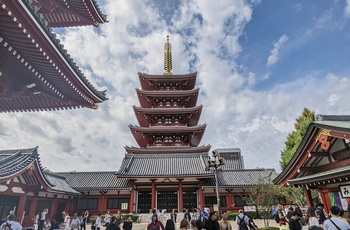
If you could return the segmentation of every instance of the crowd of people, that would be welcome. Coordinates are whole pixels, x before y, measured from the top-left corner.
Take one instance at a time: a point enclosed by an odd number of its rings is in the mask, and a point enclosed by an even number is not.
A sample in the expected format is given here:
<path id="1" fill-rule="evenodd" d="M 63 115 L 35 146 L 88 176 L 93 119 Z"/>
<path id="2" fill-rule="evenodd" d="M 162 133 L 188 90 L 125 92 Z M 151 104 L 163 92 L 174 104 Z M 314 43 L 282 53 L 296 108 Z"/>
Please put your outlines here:
<path id="1" fill-rule="evenodd" d="M 231 230 L 234 228 L 231 223 L 228 219 L 227 211 L 221 211 L 221 220 L 218 220 L 218 213 L 214 211 L 209 211 L 204 208 L 201 210 L 197 209 L 195 214 L 191 214 L 188 209 L 185 210 L 183 219 L 180 222 L 180 229 L 183 230 L 191 229 L 196 230 Z M 168 219 L 164 210 L 161 212 L 155 209 L 152 209 L 149 214 L 150 221 L 147 227 L 147 230 L 175 230 L 175 224 L 177 220 L 177 214 L 174 209 L 170 214 L 170 218 Z M 237 228 L 239 230 L 257 230 L 258 228 L 252 219 L 243 210 L 239 210 L 239 214 L 236 218 Z"/>
<path id="2" fill-rule="evenodd" d="M 321 202 L 316 207 L 312 206 L 308 207 L 306 211 L 302 210 L 296 205 L 287 209 L 281 204 L 277 205 L 273 212 L 274 219 L 279 225 L 281 230 L 350 230 L 349 218 L 344 217 L 344 211 L 336 206 L 331 206 L 329 214 L 324 211 L 324 206 Z M 228 214 L 225 210 L 221 212 L 221 219 L 218 221 L 218 213 L 204 208 L 201 210 L 197 208 L 196 212 L 191 213 L 186 209 L 179 225 L 181 230 L 193 229 L 194 230 L 231 230 L 235 229 L 242 230 L 257 230 L 258 228 L 253 219 L 241 209 L 235 219 L 235 227 L 228 219 Z M 85 230 L 89 215 L 87 210 L 79 216 L 75 213 L 71 216 L 64 209 L 62 213 L 62 223 L 53 219 L 46 225 L 46 215 L 49 209 L 43 209 L 36 213 L 34 229 L 39 230 L 47 229 L 54 230 L 58 229 L 71 230 Z M 91 223 L 91 230 L 132 230 L 133 225 L 131 216 L 128 216 L 122 224 L 122 217 L 119 210 L 116 215 L 112 215 L 108 209 L 103 217 L 102 212 L 98 213 L 97 219 Z M 178 215 L 175 209 L 168 216 L 165 210 L 160 211 L 156 209 L 151 209 L 149 215 L 149 222 L 146 230 L 175 230 Z M 20 230 L 23 228 L 13 213 L 7 217 L 7 221 L 0 226 L 0 230 Z"/>
<path id="3" fill-rule="evenodd" d="M 350 230 L 349 218 L 344 218 L 344 210 L 336 206 L 331 206 L 328 215 L 324 210 L 324 206 L 321 202 L 315 207 L 310 205 L 304 213 L 299 206 L 291 207 L 286 212 L 282 204 L 278 204 L 276 208 L 273 213 L 275 221 L 279 224 L 281 230 L 302 230 L 306 229 L 311 230 Z"/>

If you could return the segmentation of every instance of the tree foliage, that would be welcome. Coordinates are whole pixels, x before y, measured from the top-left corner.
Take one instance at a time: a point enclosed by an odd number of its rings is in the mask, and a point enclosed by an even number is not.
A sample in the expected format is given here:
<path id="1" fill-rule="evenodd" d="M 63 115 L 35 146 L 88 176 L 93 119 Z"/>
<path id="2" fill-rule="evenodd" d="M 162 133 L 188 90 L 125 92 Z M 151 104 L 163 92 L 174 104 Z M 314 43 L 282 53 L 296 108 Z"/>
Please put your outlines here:
<path id="1" fill-rule="evenodd" d="M 301 207 L 305 207 L 307 204 L 307 202 L 304 190 L 300 187 L 282 187 L 284 188 L 279 188 L 281 189 L 281 193 L 287 198 L 285 199 L 292 201 L 293 204 L 296 204 L 300 206 Z M 311 195 L 314 201 L 319 199 L 319 192 L 316 190 L 311 190 Z"/>
<path id="2" fill-rule="evenodd" d="M 274 178 L 274 174 L 271 172 L 270 174 L 264 177 L 258 178 L 258 183 L 252 184 L 243 191 L 246 193 L 245 201 L 248 206 L 256 206 L 258 214 L 264 221 L 265 227 L 269 227 L 269 222 L 271 215 L 271 208 L 275 205 L 281 201 L 279 199 L 281 195 L 279 186 L 275 185 L 272 181 Z"/>
<path id="3" fill-rule="evenodd" d="M 307 131 L 308 127 L 311 122 L 315 120 L 315 113 L 312 111 L 306 108 L 304 108 L 304 109 L 301 116 L 296 119 L 296 123 L 294 124 L 295 130 L 289 134 L 287 139 L 285 142 L 285 147 L 283 151 L 281 153 L 281 158 L 280 165 L 282 169 L 283 170 L 289 162 L 292 157 L 296 151 L 300 144 Z"/>

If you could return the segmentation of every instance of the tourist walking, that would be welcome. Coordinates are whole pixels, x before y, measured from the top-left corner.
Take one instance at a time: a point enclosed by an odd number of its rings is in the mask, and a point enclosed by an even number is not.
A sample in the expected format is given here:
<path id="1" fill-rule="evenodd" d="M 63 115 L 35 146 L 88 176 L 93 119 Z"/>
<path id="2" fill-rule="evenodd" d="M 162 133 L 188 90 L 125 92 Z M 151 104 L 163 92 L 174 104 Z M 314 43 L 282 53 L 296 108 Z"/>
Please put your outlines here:
<path id="1" fill-rule="evenodd" d="M 185 209 L 184 218 L 187 220 L 188 224 L 188 228 L 190 228 L 191 215 L 188 209 Z"/>
<path id="2" fill-rule="evenodd" d="M 106 229 L 110 223 L 111 219 L 110 210 L 107 210 L 107 211 L 104 218 L 105 225 Z"/>
<path id="3" fill-rule="evenodd" d="M 64 229 L 66 230 L 70 230 L 70 225 L 71 219 L 68 212 L 65 213 L 64 225 Z"/>
<path id="4" fill-rule="evenodd" d="M 326 215 L 324 211 L 324 205 L 321 203 L 319 203 L 316 208 L 316 213 L 319 220 L 319 223 L 320 225 L 324 223 L 324 222 L 327 218 L 326 219 Z"/>
<path id="5" fill-rule="evenodd" d="M 300 217 L 300 213 L 295 211 L 294 211 L 292 215 L 289 220 L 289 230 L 301 230 L 302 228 L 299 222 Z"/>
<path id="6" fill-rule="evenodd" d="M 110 223 L 107 228 L 107 230 L 120 230 L 119 224 L 118 224 L 116 216 L 112 216 Z"/>
<path id="7" fill-rule="evenodd" d="M 96 230 L 100 230 L 102 226 L 101 220 L 101 216 L 102 214 L 100 211 L 100 214 L 99 212 L 95 222 L 95 226 Z"/>
<path id="8" fill-rule="evenodd" d="M 7 221 L 3 223 L 0 227 L 0 229 L 4 229 L 17 230 L 22 230 L 22 227 L 20 223 L 14 220 L 16 220 L 16 215 L 12 214 L 11 214 L 7 216 Z"/>
<path id="9" fill-rule="evenodd" d="M 187 230 L 188 228 L 188 222 L 186 218 L 183 218 L 180 223 L 180 229 L 183 230 Z"/>
<path id="10" fill-rule="evenodd" d="M 171 219 L 169 219 L 166 221 L 165 230 L 175 230 L 175 225 L 173 220 Z"/>
<path id="11" fill-rule="evenodd" d="M 39 226 L 39 230 L 43 230 L 46 219 L 46 214 L 48 213 L 48 209 L 47 208 L 42 210 L 41 210 L 39 215 L 40 217 Z"/>
<path id="12" fill-rule="evenodd" d="M 171 213 L 171 218 L 174 222 L 175 224 L 177 219 L 177 214 L 175 209 L 173 209 Z"/>
<path id="13" fill-rule="evenodd" d="M 86 226 L 88 219 L 89 215 L 89 211 L 87 209 L 83 214 L 83 218 L 81 224 L 81 230 L 86 230 Z"/>
<path id="14" fill-rule="evenodd" d="M 132 230 L 132 223 L 131 216 L 127 216 L 126 220 L 123 224 L 122 228 L 124 229 L 122 230 Z"/>
<path id="15" fill-rule="evenodd" d="M 248 230 L 249 220 L 248 216 L 244 214 L 243 210 L 241 209 L 240 208 L 239 213 L 236 217 L 236 222 L 238 226 L 238 230 Z"/>
<path id="16" fill-rule="evenodd" d="M 71 229 L 74 230 L 78 230 L 80 225 L 80 222 L 79 217 L 78 219 L 76 212 L 73 216 L 73 219 L 71 221 Z"/>
<path id="17" fill-rule="evenodd" d="M 336 206 L 332 206 L 330 207 L 331 217 L 325 220 L 324 223 L 324 229 L 327 230 L 349 230 L 350 228 L 350 227 L 349 223 L 339 218 L 338 218 L 340 211 L 340 209 Z"/>
<path id="18" fill-rule="evenodd" d="M 158 220 L 158 216 L 157 214 L 153 214 L 152 218 L 152 222 L 147 226 L 147 230 L 160 230 L 160 229 L 164 230 L 164 225 Z"/>
<path id="19" fill-rule="evenodd" d="M 205 223 L 205 229 L 208 230 L 220 230 L 220 228 L 219 224 L 217 220 L 217 213 L 215 211 L 211 211 L 209 214 L 209 218 L 208 219 Z"/>
<path id="20" fill-rule="evenodd" d="M 223 218 L 219 221 L 220 230 L 232 230 L 232 228 L 231 223 L 227 220 L 228 216 L 227 211 L 222 211 L 221 217 Z"/>
<path id="21" fill-rule="evenodd" d="M 319 221 L 316 217 L 316 210 L 314 206 L 309 206 L 306 212 L 305 220 L 306 224 L 310 227 L 311 226 L 319 226 Z"/>

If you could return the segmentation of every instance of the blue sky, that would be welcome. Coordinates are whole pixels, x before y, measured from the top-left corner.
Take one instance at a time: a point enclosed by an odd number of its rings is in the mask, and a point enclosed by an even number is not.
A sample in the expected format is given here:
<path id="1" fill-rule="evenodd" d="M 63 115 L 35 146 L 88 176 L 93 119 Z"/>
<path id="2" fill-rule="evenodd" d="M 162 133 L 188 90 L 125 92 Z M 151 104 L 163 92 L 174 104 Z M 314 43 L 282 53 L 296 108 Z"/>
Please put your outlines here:
<path id="1" fill-rule="evenodd" d="M 197 86 L 201 88 L 198 103 L 204 105 L 200 123 L 208 125 L 200 145 L 212 144 L 212 148 L 241 148 L 246 168 L 274 168 L 280 172 L 279 162 L 286 138 L 293 129 L 295 120 L 306 106 L 317 114 L 350 114 L 348 99 L 350 95 L 349 35 L 350 1 L 286 1 L 267 1 L 219 0 L 183 1 L 97 0 L 101 8 L 108 17 L 109 23 L 102 24 L 99 28 L 89 27 L 70 28 L 55 30 L 64 46 L 89 80 L 101 90 L 106 89 L 110 99 L 100 105 L 98 110 L 82 109 L 76 110 L 32 113 L 3 114 L 0 126 L 0 145 L 3 149 L 26 148 L 38 146 L 43 165 L 54 171 L 74 171 L 118 170 L 125 153 L 124 146 L 138 146 L 127 125 L 137 123 L 132 107 L 139 104 L 135 90 L 140 87 L 137 72 L 163 74 L 163 48 L 168 34 L 173 48 L 173 73 L 178 74 L 198 71 Z"/>

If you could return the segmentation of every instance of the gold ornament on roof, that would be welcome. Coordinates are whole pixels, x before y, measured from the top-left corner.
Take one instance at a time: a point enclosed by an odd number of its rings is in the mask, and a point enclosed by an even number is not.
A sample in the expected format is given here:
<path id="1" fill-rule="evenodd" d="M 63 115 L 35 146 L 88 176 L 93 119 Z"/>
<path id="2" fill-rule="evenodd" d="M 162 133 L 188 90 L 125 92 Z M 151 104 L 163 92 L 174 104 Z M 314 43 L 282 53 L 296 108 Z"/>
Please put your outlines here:
<path id="1" fill-rule="evenodd" d="M 172 59 L 171 48 L 172 50 L 171 43 L 169 41 L 169 35 L 167 35 L 167 41 L 164 46 L 164 66 L 165 74 L 171 75 L 172 65 Z"/>

